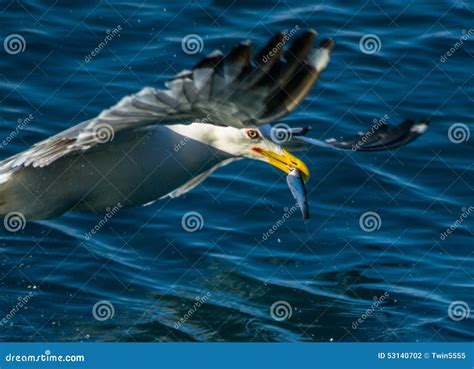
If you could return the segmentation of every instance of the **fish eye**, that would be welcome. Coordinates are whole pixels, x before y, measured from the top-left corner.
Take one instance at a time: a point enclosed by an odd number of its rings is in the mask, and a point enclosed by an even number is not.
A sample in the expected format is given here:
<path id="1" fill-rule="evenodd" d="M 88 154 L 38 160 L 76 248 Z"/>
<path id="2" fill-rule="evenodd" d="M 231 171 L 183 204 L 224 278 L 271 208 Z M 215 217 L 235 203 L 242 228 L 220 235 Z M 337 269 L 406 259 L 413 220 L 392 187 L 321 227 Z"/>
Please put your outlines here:
<path id="1" fill-rule="evenodd" d="M 247 136 L 251 139 L 255 139 L 260 138 L 260 135 L 258 131 L 256 130 L 247 130 L 246 132 Z"/>

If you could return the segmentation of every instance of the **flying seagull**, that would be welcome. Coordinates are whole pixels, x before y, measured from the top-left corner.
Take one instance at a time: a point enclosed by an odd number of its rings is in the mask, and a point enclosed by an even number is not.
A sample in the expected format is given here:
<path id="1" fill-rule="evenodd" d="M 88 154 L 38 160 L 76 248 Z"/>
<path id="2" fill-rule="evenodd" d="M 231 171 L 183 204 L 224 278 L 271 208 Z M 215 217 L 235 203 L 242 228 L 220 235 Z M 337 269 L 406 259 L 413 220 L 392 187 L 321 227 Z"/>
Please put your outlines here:
<path id="1" fill-rule="evenodd" d="M 283 133 L 287 139 L 281 140 L 281 130 L 274 130 L 270 124 L 294 110 L 309 92 L 323 70 L 327 67 L 334 44 L 331 39 L 324 39 L 318 48 L 313 48 L 316 32 L 309 30 L 303 32 L 286 48 L 284 33 L 278 33 L 252 58 L 252 44 L 248 41 L 239 44 L 225 55 L 218 51 L 211 53 L 191 69 L 183 71 L 166 82 L 164 90 L 146 87 L 134 95 L 124 97 L 115 105 L 103 111 L 96 117 L 78 124 L 34 145 L 30 148 L 0 162 L 0 215 L 19 212 L 28 220 L 52 218 L 70 210 L 104 212 L 118 204 L 124 207 L 143 205 L 162 198 L 180 196 L 198 185 L 217 169 L 234 161 L 245 158 L 267 162 L 288 174 L 288 183 L 299 204 L 306 206 L 304 183 L 308 181 L 309 170 L 305 163 L 289 151 L 320 147 L 333 150 L 373 151 L 397 148 L 417 138 L 427 127 L 427 123 L 408 121 L 393 127 L 384 124 L 376 129 L 345 140 L 319 140 L 306 137 L 308 128 L 292 128 Z M 304 216 L 308 217 L 307 210 L 302 210 Z"/>

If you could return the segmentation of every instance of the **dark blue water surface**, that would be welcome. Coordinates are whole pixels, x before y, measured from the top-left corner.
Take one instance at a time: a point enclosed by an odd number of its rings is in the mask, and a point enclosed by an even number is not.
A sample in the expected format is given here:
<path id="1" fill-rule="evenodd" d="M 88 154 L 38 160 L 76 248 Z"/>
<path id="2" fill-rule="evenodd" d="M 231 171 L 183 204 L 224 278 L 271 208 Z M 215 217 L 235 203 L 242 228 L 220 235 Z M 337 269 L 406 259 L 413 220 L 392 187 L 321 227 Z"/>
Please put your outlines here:
<path id="1" fill-rule="evenodd" d="M 10 140 L 1 150 L 2 160 L 55 133 L 94 116 L 123 97 L 147 85 L 161 87 L 168 78 L 217 48 L 226 51 L 247 37 L 260 47 L 275 31 L 314 28 L 323 37 L 331 37 L 337 42 L 330 65 L 300 108 L 280 121 L 292 125 L 311 125 L 313 137 L 336 137 L 369 129 L 375 120 L 387 115 L 389 124 L 397 124 L 406 118 L 431 120 L 430 129 L 419 140 L 399 150 L 374 153 L 337 153 L 316 149 L 300 154 L 313 172 L 308 186 L 312 217 L 306 224 L 297 212 L 279 222 L 293 203 L 283 173 L 261 162 L 240 161 L 221 169 L 195 190 L 178 199 L 158 201 L 147 207 L 119 210 L 92 238 L 85 235 L 104 218 L 102 214 L 72 213 L 46 221 L 29 222 L 18 232 L 0 231 L 0 341 L 464 341 L 473 339 L 474 291 L 473 219 L 474 137 L 469 138 L 474 112 L 473 64 L 474 44 L 473 4 L 467 1 L 398 2 L 294 1 L 204 1 L 52 2 L 14 0 L 0 3 L 1 42 L 14 33 L 25 39 L 25 49 L 13 54 L 0 47 L 0 136 Z M 183 52 L 181 40 L 191 33 L 203 39 L 203 50 L 193 55 Z M 182 228 L 182 218 L 190 212 L 197 212 L 203 219 L 202 229 L 190 233 Z M 361 51 L 360 39 L 368 34 L 379 37 L 378 50 Z M 366 232 L 360 226 L 361 215 L 374 211 L 377 230 Z M 119 25 L 122 30 L 88 62 L 86 57 Z M 450 140 L 449 128 L 460 122 L 464 137 Z M 31 114 L 28 124 L 16 129 Z M 275 226 L 274 234 L 263 235 Z M 450 226 L 455 230 L 443 235 Z"/>

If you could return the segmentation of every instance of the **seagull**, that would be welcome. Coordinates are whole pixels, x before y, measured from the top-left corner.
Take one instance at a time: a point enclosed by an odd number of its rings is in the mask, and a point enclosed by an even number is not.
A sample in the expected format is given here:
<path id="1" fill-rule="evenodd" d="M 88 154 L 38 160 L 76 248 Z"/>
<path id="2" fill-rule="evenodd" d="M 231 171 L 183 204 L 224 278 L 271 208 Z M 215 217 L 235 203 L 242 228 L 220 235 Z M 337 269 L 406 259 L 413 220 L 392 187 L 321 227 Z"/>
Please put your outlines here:
<path id="1" fill-rule="evenodd" d="M 268 163 L 307 184 L 310 174 L 306 164 L 290 152 L 320 147 L 330 150 L 372 151 L 394 149 L 411 142 L 426 130 L 428 122 L 406 121 L 397 126 L 381 125 L 365 133 L 343 140 L 332 139 L 322 140 L 307 137 L 308 128 L 277 128 L 271 124 L 294 110 L 310 91 L 329 62 L 334 43 L 331 39 L 324 39 L 318 47 L 313 47 L 317 34 L 312 30 L 302 31 L 287 47 L 285 33 L 278 33 L 256 54 L 250 41 L 241 42 L 225 55 L 219 51 L 214 51 L 189 70 L 184 70 L 167 81 L 162 89 L 146 87 L 137 93 L 123 98 L 110 108 L 103 111 L 96 117 L 78 124 L 38 143 L 22 152 L 0 161 L 0 214 L 20 213 L 27 220 L 38 220 L 56 217 L 68 211 L 106 212 L 118 204 L 122 207 L 132 207 L 147 204 L 159 199 L 178 197 L 195 188 L 219 168 L 241 159 L 259 160 Z M 287 183 L 295 183 L 293 177 Z"/>

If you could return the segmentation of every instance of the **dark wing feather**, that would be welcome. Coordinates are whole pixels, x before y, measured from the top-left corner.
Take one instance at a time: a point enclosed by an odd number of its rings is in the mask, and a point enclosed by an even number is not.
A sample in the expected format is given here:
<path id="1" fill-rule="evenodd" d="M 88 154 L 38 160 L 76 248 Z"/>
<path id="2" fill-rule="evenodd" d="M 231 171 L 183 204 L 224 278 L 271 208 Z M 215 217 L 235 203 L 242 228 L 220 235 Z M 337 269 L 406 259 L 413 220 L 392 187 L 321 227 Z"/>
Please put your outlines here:
<path id="1" fill-rule="evenodd" d="M 424 133 L 428 126 L 428 122 L 415 122 L 411 120 L 407 120 L 397 126 L 391 126 L 384 124 L 377 129 L 371 130 L 363 134 L 359 134 L 350 138 L 342 140 L 327 140 L 325 141 L 336 148 L 356 151 L 379 151 L 397 148 L 405 145 L 411 142 Z"/>
<path id="2" fill-rule="evenodd" d="M 192 81 L 200 99 L 193 102 L 193 109 L 211 117 L 213 124 L 233 126 L 239 128 L 263 125 L 293 111 L 310 90 L 321 73 L 327 66 L 334 44 L 331 39 L 324 40 L 319 48 L 313 50 L 313 43 L 317 33 L 313 31 L 306 31 L 294 40 L 291 46 L 285 51 L 284 47 L 286 39 L 282 33 L 278 33 L 257 53 L 253 63 L 251 58 L 252 52 L 252 44 L 248 42 L 241 43 L 232 50 L 225 57 L 212 55 L 206 58 L 194 67 L 192 73 L 181 74 L 174 78 L 171 83 L 181 79 Z"/>
<path id="3" fill-rule="evenodd" d="M 316 146 L 330 149 L 350 151 L 380 151 L 394 149 L 401 147 L 413 141 L 425 132 L 429 125 L 428 121 L 418 122 L 407 120 L 397 126 L 392 126 L 384 124 L 379 127 L 373 127 L 365 133 L 361 133 L 346 139 L 334 139 L 320 140 L 309 137 L 303 137 L 309 130 L 302 130 L 292 129 L 290 135 L 291 139 L 281 145 L 289 150 L 302 150 L 309 149 Z M 265 127 L 264 133 L 271 138 L 270 127 Z"/>

